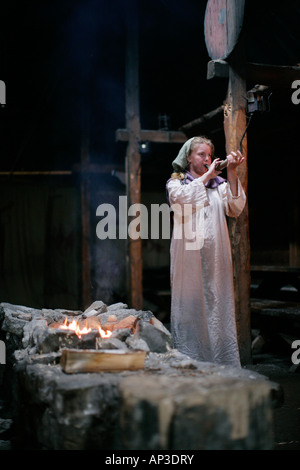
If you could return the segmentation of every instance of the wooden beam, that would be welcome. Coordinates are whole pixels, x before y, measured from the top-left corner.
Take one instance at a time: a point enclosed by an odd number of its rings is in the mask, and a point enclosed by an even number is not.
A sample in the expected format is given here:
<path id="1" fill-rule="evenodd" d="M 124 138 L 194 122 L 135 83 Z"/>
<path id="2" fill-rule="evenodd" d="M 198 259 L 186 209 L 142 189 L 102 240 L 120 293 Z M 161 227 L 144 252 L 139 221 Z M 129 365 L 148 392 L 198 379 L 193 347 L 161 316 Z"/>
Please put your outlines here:
<path id="1" fill-rule="evenodd" d="M 127 34 L 126 57 L 125 83 L 126 119 L 127 137 L 126 166 L 127 196 L 128 208 L 132 205 L 141 203 L 141 160 L 139 151 L 140 131 L 139 90 L 139 83 L 138 28 L 138 10 L 137 3 L 133 0 L 131 0 L 127 6 Z M 142 241 L 140 237 L 134 240 L 129 237 L 127 248 L 127 286 L 129 301 L 132 307 L 138 310 L 143 308 L 142 256 Z"/>
<path id="2" fill-rule="evenodd" d="M 114 171 L 124 171 L 124 165 L 108 165 L 89 163 L 89 161 L 85 161 L 80 164 L 76 164 L 73 166 L 73 170 L 51 170 L 41 171 L 43 170 L 25 171 L 22 170 L 18 171 L 0 171 L 0 176 L 11 176 L 9 175 L 18 176 L 60 176 L 71 175 L 75 173 L 87 173 L 106 174 L 110 174 Z"/>
<path id="3" fill-rule="evenodd" d="M 180 127 L 180 130 L 185 131 L 189 130 L 196 126 L 199 126 L 206 123 L 208 121 L 212 119 L 218 115 L 224 112 L 224 105 L 222 105 L 213 110 L 190 122 Z"/>
<path id="4" fill-rule="evenodd" d="M 149 141 L 159 143 L 183 143 L 187 140 L 187 136 L 183 132 L 175 131 L 151 130 L 139 130 L 139 142 L 144 141 Z M 120 141 L 127 142 L 129 139 L 129 133 L 128 129 L 117 129 L 115 137 L 116 141 Z"/>
<path id="5" fill-rule="evenodd" d="M 246 77 L 248 81 L 273 87 L 274 88 L 280 88 L 291 89 L 292 82 L 295 80 L 299 80 L 300 74 L 300 66 L 282 66 L 263 64 L 251 63 L 247 63 L 246 68 Z"/>
<path id="6" fill-rule="evenodd" d="M 282 66 L 266 64 L 246 63 L 245 68 L 245 74 L 246 80 L 255 84 L 261 84 L 277 88 L 281 88 L 290 89 L 293 81 L 299 80 L 300 74 L 300 66 Z M 229 78 L 229 63 L 224 60 L 212 60 L 208 62 L 207 69 L 207 79 L 220 78 Z"/>
<path id="7" fill-rule="evenodd" d="M 71 175 L 73 171 L 42 171 L 36 170 L 38 171 L 2 171 L 0 172 L 0 176 L 11 176 L 9 175 L 18 176 L 40 176 L 48 175 L 52 176 L 63 175 Z"/>
<path id="8" fill-rule="evenodd" d="M 251 333 L 250 310 L 250 251 L 248 200 L 243 212 L 238 218 L 228 218 L 228 224 L 232 250 L 235 296 L 237 329 L 241 361 L 242 365 L 251 363 Z M 229 74 L 228 87 L 226 104 L 228 105 L 228 111 L 224 116 L 224 127 L 226 142 L 226 154 L 239 149 L 240 145 L 240 141 L 246 127 L 246 87 L 245 74 L 243 68 L 244 61 L 243 50 L 243 43 L 240 41 L 231 59 Z M 243 141 L 243 146 L 242 151 L 246 160 L 242 165 L 238 167 L 238 176 L 244 188 L 246 195 L 248 195 L 248 176 L 247 153 L 247 135 Z"/>
<path id="9" fill-rule="evenodd" d="M 112 174 L 112 172 L 117 171 L 121 172 L 124 171 L 124 165 L 107 165 L 85 162 L 80 164 L 76 164 L 73 166 L 74 172 L 86 174 L 86 173 L 97 174 Z"/>
<path id="10" fill-rule="evenodd" d="M 91 304 L 91 266 L 90 243 L 90 181 L 88 177 L 86 178 L 81 178 L 81 212 L 82 234 L 82 243 L 81 247 L 82 263 L 82 304 L 84 310 Z M 89 127 L 87 122 L 84 122 L 81 149 L 81 159 L 82 165 L 87 165 L 89 162 Z"/>

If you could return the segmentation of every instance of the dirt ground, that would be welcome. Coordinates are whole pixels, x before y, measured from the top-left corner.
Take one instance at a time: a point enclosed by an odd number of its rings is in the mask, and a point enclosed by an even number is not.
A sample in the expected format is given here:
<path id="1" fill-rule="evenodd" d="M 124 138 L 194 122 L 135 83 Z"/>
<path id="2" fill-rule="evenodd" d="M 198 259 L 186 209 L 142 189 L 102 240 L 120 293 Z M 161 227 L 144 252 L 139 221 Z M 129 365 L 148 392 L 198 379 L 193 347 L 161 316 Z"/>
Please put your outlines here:
<path id="1" fill-rule="evenodd" d="M 300 365 L 293 371 L 291 371 L 292 364 L 291 359 L 291 351 L 287 350 L 279 352 L 270 352 L 253 356 L 253 365 L 248 367 L 264 375 L 274 382 L 281 386 L 283 394 L 283 404 L 273 410 L 274 430 L 274 450 L 300 450 Z"/>

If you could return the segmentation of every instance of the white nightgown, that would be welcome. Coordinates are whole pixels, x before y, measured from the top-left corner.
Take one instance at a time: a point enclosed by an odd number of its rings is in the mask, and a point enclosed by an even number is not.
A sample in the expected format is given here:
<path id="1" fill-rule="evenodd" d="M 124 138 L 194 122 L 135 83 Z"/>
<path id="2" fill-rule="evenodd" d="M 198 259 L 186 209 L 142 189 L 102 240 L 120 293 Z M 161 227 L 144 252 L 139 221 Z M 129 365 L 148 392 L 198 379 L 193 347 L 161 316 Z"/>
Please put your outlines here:
<path id="1" fill-rule="evenodd" d="M 240 361 L 236 329 L 234 293 L 231 248 L 227 225 L 226 216 L 236 217 L 240 215 L 245 205 L 246 197 L 240 181 L 238 181 L 238 194 L 235 198 L 231 192 L 229 183 L 225 181 L 214 189 L 206 188 L 199 178 L 183 185 L 179 179 L 170 180 L 167 184 L 169 203 L 183 210 L 184 204 L 193 204 L 193 231 L 201 233 L 204 238 L 200 240 L 202 247 L 194 249 L 186 249 L 192 241 L 188 233 L 189 241 L 184 236 L 175 240 L 173 231 L 170 250 L 171 260 L 171 329 L 173 337 L 174 345 L 178 350 L 192 358 L 202 361 L 240 367 Z M 184 220 L 180 218 L 179 226 Z M 178 231 L 178 218 L 176 222 Z"/>

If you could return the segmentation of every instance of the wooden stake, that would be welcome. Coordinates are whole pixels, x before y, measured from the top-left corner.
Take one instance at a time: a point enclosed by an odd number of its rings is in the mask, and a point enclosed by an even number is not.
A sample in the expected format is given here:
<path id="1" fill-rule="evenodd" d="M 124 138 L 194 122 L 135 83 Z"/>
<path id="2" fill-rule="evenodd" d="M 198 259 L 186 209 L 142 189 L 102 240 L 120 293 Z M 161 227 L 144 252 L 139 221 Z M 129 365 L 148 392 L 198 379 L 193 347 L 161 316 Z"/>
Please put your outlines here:
<path id="1" fill-rule="evenodd" d="M 139 76 L 138 69 L 139 65 L 138 48 L 138 11 L 136 2 L 132 0 L 127 7 L 127 38 L 126 61 L 126 127 L 128 131 L 128 140 L 126 156 L 127 201 L 129 206 L 141 203 L 141 171 L 140 164 L 141 162 L 139 150 L 140 130 L 139 95 Z M 127 278 L 129 302 L 134 309 L 142 309 L 143 304 L 142 279 L 142 244 L 141 237 L 135 240 L 128 238 L 127 261 Z"/>

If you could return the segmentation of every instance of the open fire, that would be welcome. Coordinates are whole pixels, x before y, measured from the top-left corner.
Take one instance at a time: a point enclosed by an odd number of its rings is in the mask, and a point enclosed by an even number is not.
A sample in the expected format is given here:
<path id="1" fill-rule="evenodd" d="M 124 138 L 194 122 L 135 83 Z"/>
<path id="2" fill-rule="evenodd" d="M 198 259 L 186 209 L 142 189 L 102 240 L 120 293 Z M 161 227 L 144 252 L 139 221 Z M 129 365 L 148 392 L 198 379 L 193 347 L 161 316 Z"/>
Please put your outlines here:
<path id="1" fill-rule="evenodd" d="M 81 339 L 82 335 L 90 333 L 92 330 L 92 328 L 85 326 L 81 328 L 79 324 L 75 319 L 71 322 L 69 322 L 67 318 L 66 316 L 64 323 L 57 328 L 72 331 L 74 331 L 76 335 Z M 112 332 L 108 330 L 107 331 L 103 330 L 99 325 L 97 328 L 101 337 L 104 338 L 109 338 L 112 334 Z"/>
<path id="2" fill-rule="evenodd" d="M 38 353 L 43 354 L 60 351 L 64 349 L 98 350 L 113 349 L 130 352 L 135 351 L 166 352 L 172 345 L 172 335 L 157 318 L 149 311 L 137 311 L 133 309 L 129 309 L 124 304 L 108 307 L 100 301 L 96 301 L 84 312 L 74 311 L 65 311 L 45 309 L 42 312 L 43 319 L 38 318 L 36 322 L 31 320 L 32 327 L 28 335 L 31 348 L 35 348 Z"/>

